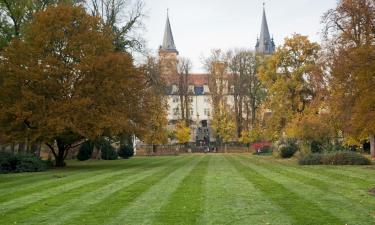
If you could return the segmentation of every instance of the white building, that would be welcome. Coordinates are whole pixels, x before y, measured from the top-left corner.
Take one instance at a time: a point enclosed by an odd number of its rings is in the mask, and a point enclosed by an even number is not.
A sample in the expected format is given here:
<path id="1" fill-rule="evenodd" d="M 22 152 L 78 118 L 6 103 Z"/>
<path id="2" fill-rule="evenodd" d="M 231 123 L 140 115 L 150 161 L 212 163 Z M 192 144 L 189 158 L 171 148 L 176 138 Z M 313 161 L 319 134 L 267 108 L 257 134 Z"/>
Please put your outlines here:
<path id="1" fill-rule="evenodd" d="M 212 118 L 212 112 L 211 97 L 209 87 L 209 74 L 193 74 L 188 75 L 188 89 L 190 104 L 190 118 L 192 122 L 192 135 L 191 142 L 201 143 L 206 144 L 213 140 L 212 130 L 210 128 L 210 122 Z M 181 119 L 180 98 L 178 89 L 179 79 L 177 69 L 179 52 L 177 50 L 174 40 L 170 23 L 169 16 L 167 16 L 164 35 L 163 42 L 159 49 L 159 57 L 161 65 L 162 75 L 168 86 L 167 96 L 168 98 L 168 120 L 171 127 L 175 124 L 175 122 Z M 275 49 L 275 45 L 272 38 L 270 36 L 265 11 L 263 8 L 261 31 L 260 36 L 255 47 L 257 52 L 262 54 L 269 55 L 273 53 Z M 233 106 L 234 97 L 231 94 L 231 88 L 227 86 L 226 97 L 228 105 Z"/>

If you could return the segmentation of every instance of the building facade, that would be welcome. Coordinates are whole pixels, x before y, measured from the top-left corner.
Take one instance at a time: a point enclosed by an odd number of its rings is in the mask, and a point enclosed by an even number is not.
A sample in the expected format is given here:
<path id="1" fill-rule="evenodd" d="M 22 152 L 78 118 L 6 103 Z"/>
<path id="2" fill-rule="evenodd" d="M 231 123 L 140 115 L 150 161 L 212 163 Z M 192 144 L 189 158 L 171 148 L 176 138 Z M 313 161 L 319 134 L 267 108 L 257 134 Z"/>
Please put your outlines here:
<path id="1" fill-rule="evenodd" d="M 191 123 L 191 142 L 204 146 L 215 140 L 210 124 L 213 112 L 212 102 L 209 85 L 209 74 L 196 74 L 192 73 L 187 76 L 187 89 L 189 105 L 189 115 Z M 176 47 L 174 40 L 171 26 L 168 14 L 167 17 L 162 45 L 159 48 L 159 59 L 161 66 L 161 74 L 167 85 L 168 119 L 170 128 L 173 129 L 174 124 L 182 118 L 179 87 L 178 60 L 179 53 Z M 263 9 L 262 22 L 260 35 L 257 41 L 255 48 L 256 53 L 267 55 L 271 55 L 275 50 L 275 45 L 273 39 L 270 35 L 266 15 L 264 7 Z M 229 85 L 223 95 L 228 105 L 233 107 L 234 97 L 231 93 L 231 88 Z"/>

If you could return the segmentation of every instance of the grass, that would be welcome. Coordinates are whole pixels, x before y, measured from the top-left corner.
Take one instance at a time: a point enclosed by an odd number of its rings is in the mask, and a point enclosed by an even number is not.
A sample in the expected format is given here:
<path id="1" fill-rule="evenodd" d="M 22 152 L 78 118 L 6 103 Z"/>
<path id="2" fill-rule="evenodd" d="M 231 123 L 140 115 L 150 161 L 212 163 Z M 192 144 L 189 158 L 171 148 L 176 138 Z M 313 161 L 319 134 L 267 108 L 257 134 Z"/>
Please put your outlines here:
<path id="1" fill-rule="evenodd" d="M 218 155 L 190 155 L 174 157 L 138 157 L 128 160 L 108 161 L 68 162 L 69 167 L 62 170 L 52 170 L 47 172 L 0 175 L 0 224 L 140 224 L 278 224 L 283 225 L 294 224 L 298 225 L 349 224 L 358 225 L 375 224 L 375 196 L 370 194 L 369 190 L 375 187 L 375 166 L 299 166 L 294 160 L 279 160 L 268 156 L 228 155 L 216 154 Z"/>

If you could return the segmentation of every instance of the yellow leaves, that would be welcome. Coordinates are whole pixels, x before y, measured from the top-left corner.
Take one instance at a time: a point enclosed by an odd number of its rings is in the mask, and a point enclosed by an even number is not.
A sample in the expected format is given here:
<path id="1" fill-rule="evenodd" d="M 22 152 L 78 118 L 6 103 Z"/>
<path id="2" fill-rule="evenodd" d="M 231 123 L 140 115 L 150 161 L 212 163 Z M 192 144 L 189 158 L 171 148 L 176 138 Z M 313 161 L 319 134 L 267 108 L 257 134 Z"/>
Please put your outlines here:
<path id="1" fill-rule="evenodd" d="M 295 34 L 291 38 L 287 38 L 283 46 L 277 49 L 275 53 L 266 63 L 265 67 L 260 70 L 260 77 L 263 84 L 268 91 L 268 96 L 266 104 L 272 112 L 272 116 L 267 122 L 267 129 L 271 129 L 267 133 L 279 136 L 284 132 L 284 130 L 292 120 L 306 109 L 316 94 L 316 88 L 315 83 L 309 82 L 315 79 L 315 74 L 317 70 L 316 63 L 318 59 L 318 53 L 321 47 L 316 43 L 310 42 L 306 36 Z M 317 85 L 321 85 L 319 82 Z"/>
<path id="2" fill-rule="evenodd" d="M 265 140 L 267 139 L 264 136 L 264 128 L 259 127 L 255 127 L 249 131 L 243 130 L 241 133 L 241 137 L 239 138 L 239 142 L 246 144 L 247 144 L 258 141 Z"/>
<path id="3" fill-rule="evenodd" d="M 227 142 L 232 141 L 234 137 L 236 132 L 235 131 L 236 127 L 233 116 L 231 116 L 229 110 L 229 106 L 225 105 L 223 103 L 219 105 L 219 110 L 217 110 L 214 114 L 212 121 L 212 126 L 216 134 L 224 143 Z"/>
<path id="4" fill-rule="evenodd" d="M 186 125 L 185 121 L 180 121 L 176 124 L 175 131 L 175 135 L 179 143 L 180 144 L 184 144 L 189 142 L 190 140 L 190 135 L 191 131 L 189 127 L 187 126 Z"/>
<path id="5" fill-rule="evenodd" d="M 157 95 L 154 92 L 154 96 L 148 98 L 152 98 L 152 105 L 147 111 L 148 115 L 146 116 L 150 119 L 148 121 L 145 125 L 145 130 L 141 136 L 142 140 L 149 144 L 160 145 L 168 143 L 169 130 L 167 128 L 167 113 L 166 111 L 167 107 L 164 103 L 162 97 Z"/>

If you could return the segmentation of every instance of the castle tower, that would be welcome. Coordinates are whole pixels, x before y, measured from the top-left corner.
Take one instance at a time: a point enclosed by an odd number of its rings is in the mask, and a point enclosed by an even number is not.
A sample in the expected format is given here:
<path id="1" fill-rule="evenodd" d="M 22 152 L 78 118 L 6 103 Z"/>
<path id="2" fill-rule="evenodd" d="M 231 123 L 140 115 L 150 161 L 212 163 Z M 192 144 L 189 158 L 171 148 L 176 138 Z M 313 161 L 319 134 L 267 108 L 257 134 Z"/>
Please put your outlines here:
<path id="1" fill-rule="evenodd" d="M 271 38 L 269 31 L 266 15 L 265 10 L 265 3 L 263 3 L 263 11 L 262 20 L 260 37 L 258 38 L 256 46 L 256 52 L 262 54 L 269 55 L 273 54 L 275 50 L 275 46 L 273 38 Z"/>
<path id="2" fill-rule="evenodd" d="M 179 53 L 178 52 L 175 45 L 169 18 L 169 16 L 167 13 L 167 18 L 165 28 L 163 42 L 159 49 L 159 58 L 161 65 L 161 73 L 166 77 L 176 76 L 177 74 L 177 64 L 178 62 L 177 57 Z"/>

